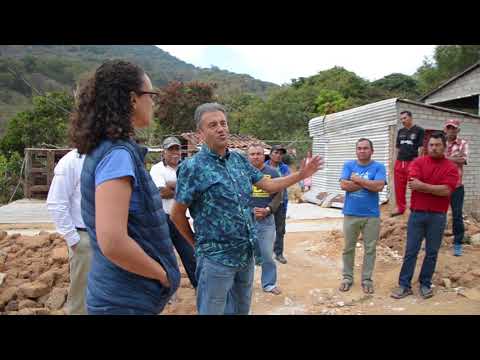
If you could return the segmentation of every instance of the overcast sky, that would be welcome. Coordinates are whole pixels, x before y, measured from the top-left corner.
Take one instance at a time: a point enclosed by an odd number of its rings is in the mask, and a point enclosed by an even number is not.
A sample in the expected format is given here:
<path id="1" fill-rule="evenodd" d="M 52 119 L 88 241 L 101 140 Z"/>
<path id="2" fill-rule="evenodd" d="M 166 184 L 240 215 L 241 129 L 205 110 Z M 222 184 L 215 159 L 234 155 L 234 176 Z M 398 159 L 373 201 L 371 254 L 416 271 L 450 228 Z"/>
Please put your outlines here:
<path id="1" fill-rule="evenodd" d="M 157 45 L 157 46 L 184 61 L 200 67 L 209 67 L 213 65 L 232 72 L 248 74 L 258 79 L 275 83 L 279 85 L 290 82 L 292 78 L 307 77 L 337 65 L 345 68 L 370 81 L 376 80 L 394 72 L 412 75 L 421 64 L 424 58 L 433 56 L 434 45 Z"/>

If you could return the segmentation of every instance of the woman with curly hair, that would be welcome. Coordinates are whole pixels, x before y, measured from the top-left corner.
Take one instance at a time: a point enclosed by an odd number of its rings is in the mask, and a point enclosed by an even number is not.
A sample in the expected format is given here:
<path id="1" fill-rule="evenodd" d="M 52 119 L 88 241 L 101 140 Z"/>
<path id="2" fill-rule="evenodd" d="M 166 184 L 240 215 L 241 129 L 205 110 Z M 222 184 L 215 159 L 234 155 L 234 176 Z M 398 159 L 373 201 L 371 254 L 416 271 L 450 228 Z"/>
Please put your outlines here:
<path id="1" fill-rule="evenodd" d="M 71 137 L 80 154 L 87 154 L 81 175 L 82 214 L 91 242 L 93 256 L 88 280 L 86 301 L 88 314 L 97 315 L 133 314 L 159 314 L 180 284 L 180 275 L 159 193 L 144 165 L 144 158 L 147 151 L 133 140 L 134 128 L 146 128 L 152 120 L 155 93 L 149 78 L 141 68 L 129 62 L 111 59 L 100 66 L 92 77 L 88 79 L 78 94 L 77 106 L 72 116 Z"/>

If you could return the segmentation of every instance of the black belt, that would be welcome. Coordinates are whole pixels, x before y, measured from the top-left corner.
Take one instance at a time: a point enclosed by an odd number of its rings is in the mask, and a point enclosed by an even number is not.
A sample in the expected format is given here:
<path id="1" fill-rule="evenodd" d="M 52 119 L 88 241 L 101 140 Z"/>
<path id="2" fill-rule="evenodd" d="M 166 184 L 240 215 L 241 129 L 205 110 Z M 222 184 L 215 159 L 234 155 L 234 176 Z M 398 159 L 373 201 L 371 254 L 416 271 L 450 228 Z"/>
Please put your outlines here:
<path id="1" fill-rule="evenodd" d="M 416 213 L 430 213 L 441 214 L 445 214 L 445 212 L 439 211 L 423 210 L 415 210 L 411 209 L 411 212 Z"/>
<path id="2" fill-rule="evenodd" d="M 78 231 L 87 232 L 87 229 L 86 228 L 82 228 L 76 227 L 77 232 Z"/>

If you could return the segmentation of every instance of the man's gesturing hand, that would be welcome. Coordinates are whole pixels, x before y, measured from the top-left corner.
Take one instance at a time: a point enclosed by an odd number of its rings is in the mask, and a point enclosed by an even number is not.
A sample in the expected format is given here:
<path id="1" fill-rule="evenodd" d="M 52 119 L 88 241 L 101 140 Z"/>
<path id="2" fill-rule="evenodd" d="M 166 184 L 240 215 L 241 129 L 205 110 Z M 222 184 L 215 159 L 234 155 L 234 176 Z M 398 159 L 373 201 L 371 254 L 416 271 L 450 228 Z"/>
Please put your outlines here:
<path id="1" fill-rule="evenodd" d="M 303 160 L 301 165 L 300 172 L 299 172 L 302 179 L 308 178 L 309 177 L 313 175 L 314 173 L 323 168 L 324 161 L 321 157 L 317 155 L 306 165 L 305 166 L 305 161 Z"/>

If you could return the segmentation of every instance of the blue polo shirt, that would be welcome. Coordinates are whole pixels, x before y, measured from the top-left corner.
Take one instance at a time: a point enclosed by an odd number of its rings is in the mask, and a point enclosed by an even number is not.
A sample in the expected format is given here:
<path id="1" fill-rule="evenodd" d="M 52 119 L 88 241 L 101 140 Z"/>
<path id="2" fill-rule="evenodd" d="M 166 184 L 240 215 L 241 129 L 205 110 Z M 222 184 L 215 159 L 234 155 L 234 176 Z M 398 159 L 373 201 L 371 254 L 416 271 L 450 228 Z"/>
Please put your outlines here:
<path id="1" fill-rule="evenodd" d="M 250 164 L 246 157 L 237 152 L 228 150 L 223 158 L 203 145 L 200 152 L 183 162 L 179 167 L 177 172 L 176 201 L 183 204 L 187 205 L 194 222 L 196 256 L 204 256 L 223 265 L 233 267 L 245 267 L 250 263 L 256 239 L 256 233 L 252 213 L 249 205 L 253 185 L 263 178 L 263 173 Z"/>

